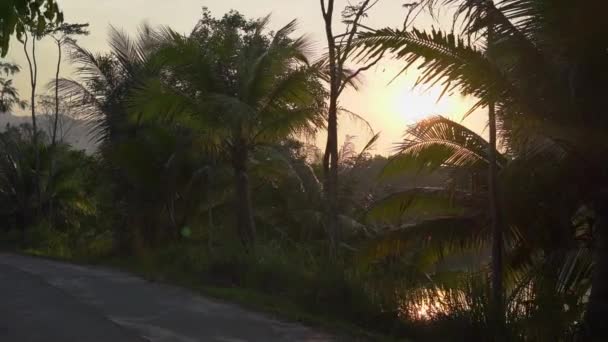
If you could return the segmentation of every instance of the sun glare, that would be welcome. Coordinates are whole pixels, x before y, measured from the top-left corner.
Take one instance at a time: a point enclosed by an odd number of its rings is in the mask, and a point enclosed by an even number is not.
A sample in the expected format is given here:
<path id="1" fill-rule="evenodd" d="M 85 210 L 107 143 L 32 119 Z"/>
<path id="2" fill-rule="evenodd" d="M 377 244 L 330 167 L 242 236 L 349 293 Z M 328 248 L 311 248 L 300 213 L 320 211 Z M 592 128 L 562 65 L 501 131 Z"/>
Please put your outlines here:
<path id="1" fill-rule="evenodd" d="M 381 153 L 390 153 L 395 142 L 401 141 L 406 127 L 420 120 L 433 115 L 441 115 L 460 122 L 464 115 L 473 104 L 474 100 L 457 95 L 446 94 L 441 97 L 442 89 L 439 85 L 428 89 L 423 86 L 414 87 L 416 79 L 414 74 L 405 74 L 395 78 L 399 70 L 395 65 L 369 75 L 363 88 L 358 91 L 350 90 L 345 94 L 343 103 L 350 109 L 364 117 L 372 126 L 376 132 L 381 132 L 381 139 L 377 149 Z M 368 135 L 361 125 L 346 119 L 342 128 L 344 133 L 353 134 L 361 138 L 358 144 L 365 144 L 364 138 Z M 467 125 L 477 131 L 483 131 L 484 123 L 476 118 L 466 121 Z"/>
<path id="2" fill-rule="evenodd" d="M 432 115 L 441 115 L 454 118 L 461 117 L 466 110 L 466 105 L 467 99 L 457 94 L 442 94 L 443 88 L 439 85 L 429 87 L 425 85 L 421 85 L 414 87 L 417 78 L 412 74 L 402 76 L 394 81 L 386 87 L 386 93 L 388 110 L 400 116 L 405 118 L 405 120 L 413 122 Z"/>

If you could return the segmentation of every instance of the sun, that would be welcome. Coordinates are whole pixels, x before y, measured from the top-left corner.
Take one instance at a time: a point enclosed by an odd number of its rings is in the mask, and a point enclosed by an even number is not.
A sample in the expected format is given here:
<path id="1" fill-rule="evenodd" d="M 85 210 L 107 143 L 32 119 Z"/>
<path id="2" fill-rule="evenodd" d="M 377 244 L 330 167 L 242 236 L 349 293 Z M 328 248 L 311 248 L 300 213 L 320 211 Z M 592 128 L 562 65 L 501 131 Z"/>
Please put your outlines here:
<path id="1" fill-rule="evenodd" d="M 395 87 L 392 91 L 388 92 L 387 110 L 404 119 L 409 122 L 415 122 L 433 115 L 440 115 L 452 118 L 461 117 L 466 111 L 466 100 L 461 96 L 454 94 L 444 94 L 442 97 L 442 89 L 438 86 L 428 89 L 422 87 L 413 89 L 408 85 L 404 85 L 399 87 Z"/>
<path id="2" fill-rule="evenodd" d="M 415 72 L 394 77 L 399 74 L 399 67 L 388 67 L 382 70 L 374 72 L 367 76 L 365 85 L 357 91 L 351 90 L 346 92 L 341 100 L 341 104 L 364 117 L 371 125 L 375 131 L 382 134 L 376 150 L 381 153 L 390 154 L 395 144 L 403 139 L 403 134 L 408 125 L 433 115 L 441 115 L 461 123 L 464 114 L 476 103 L 474 99 L 460 96 L 459 93 L 442 95 L 442 86 L 436 86 L 429 89 L 423 85 L 414 88 L 417 76 Z M 360 124 L 347 120 L 343 120 L 341 126 L 341 138 L 347 134 L 360 137 L 359 144 L 365 144 L 368 133 Z M 479 132 L 484 130 L 485 124 L 484 120 L 467 120 L 463 123 Z"/>

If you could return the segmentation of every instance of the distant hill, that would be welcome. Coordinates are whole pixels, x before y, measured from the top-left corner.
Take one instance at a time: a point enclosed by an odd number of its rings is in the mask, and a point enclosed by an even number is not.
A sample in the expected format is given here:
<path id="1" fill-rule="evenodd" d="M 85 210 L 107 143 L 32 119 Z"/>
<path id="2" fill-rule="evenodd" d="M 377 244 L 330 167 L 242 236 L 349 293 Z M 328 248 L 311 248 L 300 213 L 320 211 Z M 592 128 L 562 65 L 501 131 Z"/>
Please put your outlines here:
<path id="1" fill-rule="evenodd" d="M 68 143 L 78 150 L 84 150 L 90 154 L 94 153 L 98 146 L 90 140 L 88 124 L 83 120 L 78 120 L 66 116 L 62 116 L 60 121 L 61 125 L 59 125 L 59 136 L 62 136 L 64 141 Z M 24 124 L 31 124 L 31 116 L 21 116 L 10 114 L 0 114 L 0 130 L 4 131 L 7 126 L 18 126 Z M 51 131 L 52 123 L 52 117 L 47 115 L 41 115 L 37 117 L 39 128 L 47 133 Z"/>

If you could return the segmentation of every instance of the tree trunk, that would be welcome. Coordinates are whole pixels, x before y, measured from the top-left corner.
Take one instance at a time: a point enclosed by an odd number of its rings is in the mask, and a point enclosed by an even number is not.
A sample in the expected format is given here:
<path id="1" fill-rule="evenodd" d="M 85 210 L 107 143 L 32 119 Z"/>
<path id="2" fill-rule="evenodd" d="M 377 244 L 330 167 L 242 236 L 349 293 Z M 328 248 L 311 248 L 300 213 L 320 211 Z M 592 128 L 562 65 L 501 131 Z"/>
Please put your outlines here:
<path id="1" fill-rule="evenodd" d="M 250 188 L 247 165 L 248 153 L 247 147 L 243 144 L 239 144 L 233 148 L 233 165 L 235 181 L 235 205 L 237 224 L 237 231 L 242 242 L 249 252 L 253 252 L 256 232 L 252 206 Z"/>
<path id="2" fill-rule="evenodd" d="M 49 181 L 47 185 L 47 190 L 51 195 L 49 198 L 49 223 L 52 228 L 55 226 L 54 199 L 52 195 L 53 189 L 53 181 L 55 164 L 56 160 L 55 155 L 56 151 L 57 135 L 59 116 L 59 77 L 61 68 L 62 50 L 60 41 L 57 42 L 58 52 L 58 59 L 56 67 L 55 82 L 55 109 L 53 123 L 51 142 L 51 157 L 49 173 Z"/>
<path id="3" fill-rule="evenodd" d="M 58 59 L 56 68 L 55 87 L 55 111 L 54 116 L 52 136 L 51 145 L 55 146 L 57 139 L 57 135 L 59 116 L 59 77 L 61 68 L 62 52 L 61 43 L 57 42 L 58 52 Z"/>
<path id="4" fill-rule="evenodd" d="M 334 0 L 329 0 L 326 7 L 323 0 L 321 0 L 322 9 L 325 26 L 326 37 L 328 44 L 328 49 L 330 80 L 330 87 L 328 115 L 328 136 L 324 160 L 324 188 L 327 205 L 326 220 L 328 236 L 330 240 L 330 253 L 334 258 L 338 252 L 338 247 L 341 240 L 341 231 L 338 218 L 338 136 L 337 129 L 338 125 L 337 121 L 338 99 L 340 95 L 341 77 L 338 49 L 337 49 L 333 32 L 333 13 L 335 4 Z"/>
<path id="5" fill-rule="evenodd" d="M 32 41 L 32 57 L 33 65 L 31 83 L 31 105 L 32 133 L 32 142 L 34 146 L 35 156 L 35 173 L 37 177 L 37 182 L 36 180 L 38 194 L 39 206 L 41 205 L 40 201 L 41 197 L 40 181 L 39 177 L 40 169 L 40 150 L 38 144 L 38 133 L 36 113 L 36 102 L 37 72 L 36 45 L 36 41 L 35 36 Z"/>
<path id="6" fill-rule="evenodd" d="M 496 150 L 497 144 L 497 136 L 495 106 L 493 102 L 489 106 L 489 131 L 490 135 L 489 148 L 489 165 L 488 184 L 489 208 L 491 220 L 493 241 L 492 246 L 491 276 L 492 290 L 492 303 L 494 310 L 497 327 L 500 330 L 504 323 L 503 273 L 503 231 L 499 201 L 497 175 L 498 172 Z"/>
<path id="7" fill-rule="evenodd" d="M 505 308 L 503 288 L 503 229 L 501 213 L 501 207 L 499 201 L 498 176 L 497 153 L 497 131 L 496 112 L 495 101 L 490 101 L 488 108 L 489 132 L 489 148 L 488 155 L 489 161 L 488 184 L 489 208 L 491 220 L 492 236 L 491 284 L 492 292 L 492 318 L 495 326 L 496 336 L 496 340 L 501 341 L 506 339 L 504 335 L 505 321 Z M 492 59 L 493 55 L 494 33 L 494 27 L 490 20 L 487 30 L 487 52 L 488 58 Z"/>
<path id="8" fill-rule="evenodd" d="M 25 38 L 22 42 L 24 47 L 24 51 L 29 68 L 30 74 L 31 95 L 30 100 L 32 127 L 32 141 L 35 157 L 35 164 L 34 173 L 36 177 L 35 183 L 35 187 L 37 194 L 38 205 L 37 206 L 37 214 L 40 214 L 42 203 L 42 191 L 40 181 L 40 150 L 38 144 L 38 133 L 36 115 L 36 108 L 35 106 L 38 69 L 37 70 L 36 47 L 36 37 L 32 35 L 32 50 L 31 57 L 27 48 L 28 36 L 26 33 Z"/>
<path id="9" fill-rule="evenodd" d="M 608 316 L 608 199 L 596 200 L 595 209 L 596 216 L 593 234 L 594 251 L 593 258 L 593 269 L 592 286 L 586 313 L 585 318 L 585 337 L 581 340 L 588 341 L 608 341 L 608 325 L 605 320 Z"/>
<path id="10" fill-rule="evenodd" d="M 326 220 L 328 236 L 330 240 L 330 255 L 336 256 L 341 238 L 341 231 L 338 219 L 338 147 L 337 120 L 337 99 L 331 97 L 328 116 L 328 138 L 324 163 L 324 174 L 325 178 L 324 185 L 327 204 L 327 216 Z"/>

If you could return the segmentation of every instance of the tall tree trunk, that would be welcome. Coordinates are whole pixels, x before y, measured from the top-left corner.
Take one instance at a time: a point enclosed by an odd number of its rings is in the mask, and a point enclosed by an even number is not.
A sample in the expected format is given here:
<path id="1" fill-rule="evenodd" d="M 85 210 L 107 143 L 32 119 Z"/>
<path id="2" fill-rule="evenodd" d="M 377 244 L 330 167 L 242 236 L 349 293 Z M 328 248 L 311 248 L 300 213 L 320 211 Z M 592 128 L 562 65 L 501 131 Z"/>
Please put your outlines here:
<path id="1" fill-rule="evenodd" d="M 58 59 L 56 67 L 55 82 L 55 110 L 53 123 L 53 127 L 51 145 L 55 146 L 57 139 L 57 135 L 59 116 L 59 77 L 61 68 L 62 56 L 62 50 L 61 43 L 57 41 L 58 53 Z"/>
<path id="2" fill-rule="evenodd" d="M 498 171 L 496 149 L 497 151 L 497 135 L 495 106 L 493 102 L 489 106 L 489 131 L 490 135 L 489 148 L 489 163 L 488 184 L 489 202 L 492 231 L 492 258 L 491 265 L 492 299 L 497 328 L 501 329 L 504 323 L 503 269 L 503 230 L 500 207 L 498 185 L 497 177 Z"/>
<path id="3" fill-rule="evenodd" d="M 494 99 L 489 104 L 488 109 L 489 131 L 489 149 L 488 153 L 489 161 L 488 184 L 489 206 L 491 220 L 492 236 L 491 284 L 492 286 L 492 311 L 496 334 L 496 340 L 500 341 L 505 340 L 505 308 L 503 286 L 503 227 L 501 213 L 501 206 L 499 202 L 498 176 L 497 153 L 497 133 L 496 110 Z M 487 29 L 487 54 L 490 59 L 493 59 L 494 27 L 490 17 Z M 493 0 L 489 0 L 490 3 L 493 7 Z M 487 12 L 489 17 L 491 12 Z"/>
<path id="4" fill-rule="evenodd" d="M 37 194 L 37 198 L 38 202 L 37 209 L 38 214 L 40 214 L 42 198 L 40 179 L 40 150 L 38 144 L 38 133 L 36 115 L 36 92 L 38 71 L 37 67 L 36 50 L 36 37 L 32 35 L 32 53 L 30 54 L 27 48 L 28 38 L 28 34 L 24 34 L 25 38 L 22 42 L 30 73 L 31 96 L 30 100 L 32 127 L 32 141 L 35 157 L 35 167 L 34 171 L 36 178 L 35 183 L 35 187 Z"/>
<path id="5" fill-rule="evenodd" d="M 334 0 L 329 0 L 325 7 L 325 0 L 321 0 L 322 9 L 325 25 L 326 38 L 328 43 L 328 49 L 330 80 L 330 87 L 328 115 L 328 128 L 327 143 L 324 158 L 324 186 L 325 196 L 327 203 L 327 210 L 326 227 L 330 241 L 330 254 L 336 257 L 341 237 L 341 231 L 338 218 L 338 142 L 337 122 L 338 100 L 340 93 L 341 77 L 338 53 L 333 32 L 333 15 L 335 3 Z"/>
<path id="6" fill-rule="evenodd" d="M 334 256 L 336 256 L 341 238 L 341 230 L 338 218 L 338 143 L 337 124 L 337 99 L 331 98 L 330 103 L 328 117 L 328 135 L 327 148 L 325 153 L 324 168 L 324 173 L 325 179 L 324 181 L 325 195 L 327 203 L 327 216 L 326 220 L 328 234 L 330 241 L 330 253 Z"/>
<path id="7" fill-rule="evenodd" d="M 56 161 L 55 155 L 56 151 L 57 135 L 59 116 L 59 77 L 61 68 L 62 52 L 61 41 L 57 40 L 58 56 L 55 77 L 55 110 L 54 115 L 51 142 L 51 157 L 49 173 L 49 180 L 47 186 L 47 191 L 52 194 L 49 199 L 49 223 L 53 228 L 55 224 L 54 199 L 52 195 L 53 189 L 52 190 L 53 185 L 54 169 Z"/>
<path id="8" fill-rule="evenodd" d="M 252 253 L 255 241 L 256 231 L 252 205 L 247 163 L 248 155 L 248 148 L 243 144 L 238 144 L 233 149 L 233 165 L 235 181 L 235 205 L 237 224 L 237 230 L 240 238 L 245 247 Z"/>
<path id="9" fill-rule="evenodd" d="M 587 341 L 608 341 L 608 324 L 605 323 L 608 316 L 608 198 L 596 200 L 595 207 L 595 212 L 596 216 L 593 234 L 594 251 L 593 258 L 593 269 L 592 286 L 586 313 L 585 318 L 585 330 L 584 337 L 580 340 Z"/>

